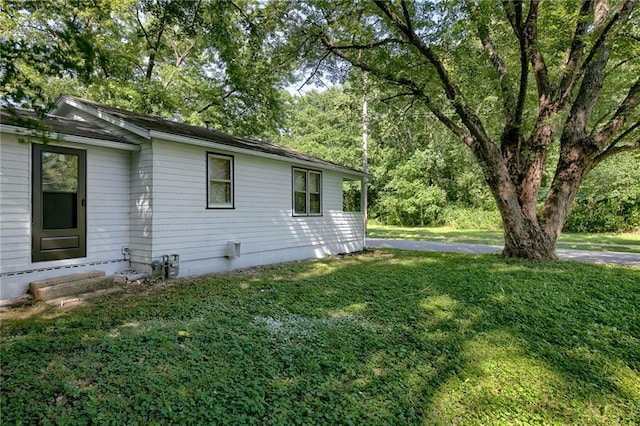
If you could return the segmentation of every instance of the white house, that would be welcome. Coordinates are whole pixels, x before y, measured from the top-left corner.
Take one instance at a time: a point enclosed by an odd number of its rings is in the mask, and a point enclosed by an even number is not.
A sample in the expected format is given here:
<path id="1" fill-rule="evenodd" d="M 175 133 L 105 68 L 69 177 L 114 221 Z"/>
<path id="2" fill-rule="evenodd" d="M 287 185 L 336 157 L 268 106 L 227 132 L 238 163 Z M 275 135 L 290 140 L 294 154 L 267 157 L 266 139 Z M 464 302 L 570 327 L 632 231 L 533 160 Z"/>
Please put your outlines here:
<path id="1" fill-rule="evenodd" d="M 31 281 L 98 269 L 110 275 L 126 268 L 149 274 L 153 265 L 179 259 L 179 276 L 183 277 L 258 265 L 357 251 L 363 249 L 365 236 L 362 212 L 343 212 L 343 180 L 366 181 L 366 174 L 276 145 L 116 108 L 64 95 L 51 113 L 42 120 L 27 112 L 2 110 L 0 155 L 0 300 L 25 294 Z M 34 123 L 45 124 L 45 130 L 34 130 Z"/>

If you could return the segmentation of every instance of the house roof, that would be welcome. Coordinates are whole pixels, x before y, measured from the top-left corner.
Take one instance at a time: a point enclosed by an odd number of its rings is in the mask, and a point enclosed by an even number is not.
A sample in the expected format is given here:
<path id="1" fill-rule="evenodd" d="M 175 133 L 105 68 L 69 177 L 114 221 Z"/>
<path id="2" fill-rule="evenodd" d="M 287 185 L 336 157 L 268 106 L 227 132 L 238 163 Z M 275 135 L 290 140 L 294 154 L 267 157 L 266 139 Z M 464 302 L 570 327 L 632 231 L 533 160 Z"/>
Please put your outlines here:
<path id="1" fill-rule="evenodd" d="M 235 136 L 216 130 L 187 124 L 156 116 L 152 116 L 122 109 L 76 97 L 65 95 L 58 100 L 58 111 L 63 104 L 73 104 L 78 103 L 94 110 L 100 115 L 105 114 L 129 124 L 151 131 L 190 138 L 229 146 L 302 161 L 336 169 L 340 169 L 351 174 L 366 176 L 363 172 L 335 163 L 302 153 L 287 147 L 260 140 Z"/>
<path id="2" fill-rule="evenodd" d="M 16 109 L 0 108 L 0 124 L 34 130 L 42 130 L 45 134 L 53 132 L 62 135 L 69 135 L 115 142 L 131 145 L 136 145 L 135 143 L 99 127 L 92 123 L 75 120 L 48 114 L 42 117 L 34 112 L 21 109 Z"/>

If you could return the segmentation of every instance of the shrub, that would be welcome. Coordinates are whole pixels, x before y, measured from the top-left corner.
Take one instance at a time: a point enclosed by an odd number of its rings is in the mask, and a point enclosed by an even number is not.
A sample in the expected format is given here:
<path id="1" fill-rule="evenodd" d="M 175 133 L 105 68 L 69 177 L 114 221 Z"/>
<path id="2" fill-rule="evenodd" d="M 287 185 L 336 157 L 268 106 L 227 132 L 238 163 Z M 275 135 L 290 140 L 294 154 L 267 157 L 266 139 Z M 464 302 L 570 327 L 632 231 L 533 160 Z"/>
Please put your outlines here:
<path id="1" fill-rule="evenodd" d="M 602 199 L 597 199 L 594 197 L 586 197 L 576 200 L 575 204 L 567 219 L 564 227 L 564 231 L 569 232 L 589 232 L 593 233 L 604 232 L 631 232 L 640 230 L 640 195 L 636 198 L 629 198 L 622 200 L 618 197 L 614 197 Z"/>
<path id="2" fill-rule="evenodd" d="M 497 210 L 488 210 L 457 206 L 449 206 L 444 208 L 440 216 L 440 225 L 448 226 L 458 229 L 470 229 L 493 230 L 498 230 L 502 228 L 501 223 L 501 218 Z"/>
<path id="3" fill-rule="evenodd" d="M 640 154 L 610 158 L 595 168 L 585 181 L 577 195 L 573 208 L 569 215 L 565 224 L 564 231 L 571 232 L 631 232 L 640 230 L 640 166 Z"/>
<path id="4" fill-rule="evenodd" d="M 424 185 L 422 181 L 416 180 L 412 182 L 400 182 L 395 190 L 387 192 L 377 203 L 377 209 L 380 219 L 387 224 L 405 226 L 417 226 L 438 225 L 440 213 L 446 204 L 446 194 L 441 188 L 431 185 Z"/>

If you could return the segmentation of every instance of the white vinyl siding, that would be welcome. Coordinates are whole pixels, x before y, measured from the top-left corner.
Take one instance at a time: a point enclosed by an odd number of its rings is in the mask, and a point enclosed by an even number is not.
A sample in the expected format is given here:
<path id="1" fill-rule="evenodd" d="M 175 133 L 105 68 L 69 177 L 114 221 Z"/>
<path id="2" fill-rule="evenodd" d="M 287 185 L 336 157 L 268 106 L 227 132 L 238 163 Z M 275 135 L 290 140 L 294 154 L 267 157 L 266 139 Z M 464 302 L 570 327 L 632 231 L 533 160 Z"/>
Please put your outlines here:
<path id="1" fill-rule="evenodd" d="M 152 227 L 153 207 L 153 159 L 151 143 L 142 143 L 140 151 L 131 153 L 130 180 L 130 197 L 129 204 L 130 226 L 129 234 L 130 238 L 131 260 L 134 267 L 143 271 L 152 260 L 152 239 L 153 231 Z"/>
<path id="2" fill-rule="evenodd" d="M 361 213 L 342 213 L 342 176 L 339 172 L 325 171 L 321 174 L 324 216 L 299 217 L 293 216 L 291 163 L 238 154 L 234 154 L 234 209 L 202 209 L 208 198 L 202 184 L 207 181 L 207 167 L 198 166 L 206 154 L 205 148 L 159 140 L 153 140 L 153 166 L 154 174 L 153 197 L 153 259 L 173 253 L 180 255 L 180 275 L 187 274 L 190 262 L 224 258 L 227 241 L 238 241 L 242 243 L 241 257 L 236 262 L 248 261 L 253 256 L 261 262 L 293 260 L 285 255 L 279 256 L 277 252 L 307 248 L 326 254 L 332 251 L 327 247 L 336 247 L 335 252 L 344 252 L 347 244 L 362 250 L 364 232 Z M 215 272 L 214 263 L 210 263 L 212 270 L 207 272 Z"/>
<path id="3" fill-rule="evenodd" d="M 129 246 L 130 176 L 130 153 L 126 151 L 73 144 L 63 144 L 72 148 L 87 149 L 87 257 L 31 263 L 31 153 L 30 144 L 19 142 L 17 136 L 3 133 L 0 143 L 0 236 L 0 299 L 17 296 L 25 292 L 29 282 L 40 278 L 52 268 L 63 268 L 52 272 L 61 275 L 68 273 L 64 268 L 93 263 L 110 262 L 113 268 L 125 268 L 125 263 L 119 264 L 122 260 L 121 247 Z M 94 269 L 100 269 L 100 266 L 90 266 Z"/>
<path id="4" fill-rule="evenodd" d="M 122 247 L 130 247 L 132 266 L 141 272 L 149 272 L 149 263 L 165 255 L 180 254 L 180 276 L 214 272 L 255 265 L 295 260 L 361 250 L 364 244 L 364 227 L 361 213 L 342 212 L 342 172 L 329 169 L 318 170 L 319 182 L 306 195 L 321 194 L 321 216 L 297 216 L 292 213 L 292 162 L 220 150 L 219 155 L 233 157 L 233 209 L 208 209 L 208 177 L 207 148 L 156 139 L 142 143 L 140 151 L 135 152 L 69 143 L 63 145 L 87 151 L 87 256 L 82 258 L 31 263 L 31 153 L 29 144 L 19 143 L 17 136 L 3 133 L 0 142 L 0 300 L 25 294 L 29 281 L 99 268 L 110 274 L 130 267 L 123 259 Z M 240 256 L 232 260 L 224 257 L 228 240 L 242 243 Z"/>
<path id="5" fill-rule="evenodd" d="M 31 191 L 30 184 L 30 153 L 29 144 L 18 142 L 17 136 L 4 134 L 0 140 L 0 262 L 1 272 L 5 272 L 18 270 L 30 263 L 31 252 L 30 223 L 30 195 Z"/>

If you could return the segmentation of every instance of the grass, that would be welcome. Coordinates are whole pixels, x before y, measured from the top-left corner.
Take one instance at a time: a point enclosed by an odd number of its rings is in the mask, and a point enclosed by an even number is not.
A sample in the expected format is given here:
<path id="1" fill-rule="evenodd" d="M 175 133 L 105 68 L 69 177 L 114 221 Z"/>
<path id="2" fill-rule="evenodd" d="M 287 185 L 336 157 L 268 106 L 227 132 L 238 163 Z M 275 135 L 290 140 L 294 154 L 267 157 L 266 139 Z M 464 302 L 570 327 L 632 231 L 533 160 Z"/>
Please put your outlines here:
<path id="1" fill-rule="evenodd" d="M 419 227 L 402 227 L 369 223 L 367 227 L 367 235 L 372 238 L 407 239 L 414 239 L 450 243 L 466 243 L 479 244 L 502 245 L 504 241 L 502 231 L 484 230 L 462 230 L 446 227 L 423 228 Z M 586 250 L 640 253 L 640 232 L 633 233 L 605 234 L 563 233 L 560 237 L 557 248 Z"/>
<path id="2" fill-rule="evenodd" d="M 169 282 L 165 289 L 133 286 L 123 295 L 73 309 L 52 309 L 40 304 L 1 313 L 2 382 L 0 396 L 3 424 L 458 424 L 640 424 L 640 268 L 563 262 L 540 264 L 503 260 L 496 256 L 390 251 L 279 265 L 232 274 Z"/>

